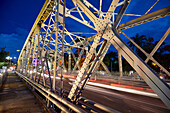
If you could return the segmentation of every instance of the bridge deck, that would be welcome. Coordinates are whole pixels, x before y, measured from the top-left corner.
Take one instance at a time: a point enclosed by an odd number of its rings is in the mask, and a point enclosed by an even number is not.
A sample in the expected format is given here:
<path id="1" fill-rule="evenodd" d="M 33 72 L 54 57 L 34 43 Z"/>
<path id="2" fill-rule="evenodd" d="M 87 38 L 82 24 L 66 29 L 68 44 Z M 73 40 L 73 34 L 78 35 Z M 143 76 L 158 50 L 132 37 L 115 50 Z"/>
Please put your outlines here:
<path id="1" fill-rule="evenodd" d="M 2 85 L 2 90 L 0 90 L 0 113 L 33 113 L 36 111 L 36 113 L 45 113 L 45 110 L 43 108 L 37 101 L 31 92 L 27 89 L 25 85 L 15 74 L 11 73 L 10 72 L 7 76 L 6 80 L 3 86 Z"/>

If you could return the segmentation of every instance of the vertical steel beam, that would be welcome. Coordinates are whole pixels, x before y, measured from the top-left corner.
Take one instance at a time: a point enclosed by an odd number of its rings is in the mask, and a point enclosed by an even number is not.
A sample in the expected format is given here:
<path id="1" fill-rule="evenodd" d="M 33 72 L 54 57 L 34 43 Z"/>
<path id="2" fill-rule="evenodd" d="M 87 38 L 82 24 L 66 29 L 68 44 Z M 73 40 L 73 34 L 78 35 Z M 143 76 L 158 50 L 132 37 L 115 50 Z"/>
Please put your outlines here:
<path id="1" fill-rule="evenodd" d="M 71 69 L 71 52 L 69 50 L 68 55 L 69 53 L 68 60 L 68 70 L 70 73 Z"/>
<path id="2" fill-rule="evenodd" d="M 30 77 L 30 64 L 31 66 L 30 62 L 30 58 L 32 54 L 32 51 L 34 43 L 34 37 L 32 37 L 30 44 L 31 47 L 29 49 L 28 60 L 27 65 L 27 69 L 28 73 L 27 76 Z M 34 30 L 34 32 L 35 32 L 35 31 Z"/>
<path id="3" fill-rule="evenodd" d="M 31 65 L 30 69 L 31 67 L 31 72 L 32 72 L 30 76 L 30 79 L 32 79 L 33 69 L 33 61 L 35 57 L 35 51 L 37 43 L 37 35 L 35 35 L 34 42 L 33 52 Z"/>
<path id="4" fill-rule="evenodd" d="M 57 61 L 57 54 L 58 54 L 57 50 L 58 46 L 57 48 L 58 44 L 58 28 L 59 14 L 59 0 L 55 0 L 55 1 L 57 5 L 57 9 L 56 7 L 57 12 L 55 18 L 56 27 L 55 40 L 55 47 L 54 56 L 54 60 L 53 64 L 54 62 L 53 71 L 53 91 L 55 91 L 56 83 L 56 69 L 57 65 L 56 67 Z"/>
<path id="5" fill-rule="evenodd" d="M 25 50 L 24 50 L 21 57 L 22 58 L 21 65 L 19 69 L 21 68 L 23 74 L 24 67 L 24 63 L 25 55 Z"/>
<path id="6" fill-rule="evenodd" d="M 37 36 L 38 34 L 37 39 L 38 45 L 37 43 L 38 47 L 37 50 L 38 48 L 36 56 L 37 58 L 36 72 L 35 74 L 34 79 L 34 80 L 36 83 L 37 73 L 40 74 L 38 72 L 40 71 L 38 69 L 41 61 L 40 60 L 40 55 L 41 57 L 40 53 L 41 55 L 40 48 L 40 40 L 41 42 L 40 35 L 41 37 L 40 32 L 40 28 L 41 30 L 40 26 L 37 26 Z M 39 74 L 39 76 L 40 76 L 40 75 Z"/>
<path id="7" fill-rule="evenodd" d="M 102 8 L 102 0 L 100 0 L 99 13 L 99 15 L 100 19 L 102 15 L 101 16 Z"/>
<path id="8" fill-rule="evenodd" d="M 20 71 L 21 66 L 22 68 L 22 63 L 23 55 L 20 55 L 22 56 L 18 59 L 17 64 L 17 71 Z"/>
<path id="9" fill-rule="evenodd" d="M 65 38 L 64 40 L 65 36 L 65 33 L 64 35 L 65 31 L 65 12 L 66 4 L 66 0 L 64 0 L 63 13 L 63 24 L 62 37 L 62 46 L 61 59 L 61 88 L 60 86 L 61 91 L 60 92 L 62 96 L 63 90 L 63 76 L 64 62 L 64 42 Z"/>
<path id="10" fill-rule="evenodd" d="M 24 66 L 23 64 L 24 72 L 23 72 L 25 75 L 26 69 L 27 57 L 28 50 L 27 49 L 28 45 L 26 45 L 24 52 L 25 55 L 24 60 Z"/>
<path id="11" fill-rule="evenodd" d="M 27 44 L 26 51 L 26 62 L 25 64 L 26 76 L 27 74 L 29 61 L 29 56 L 31 48 L 30 49 L 31 45 L 31 40 L 29 40 Z"/>
<path id="12" fill-rule="evenodd" d="M 118 51 L 118 57 L 119 69 L 120 77 L 122 77 L 123 76 L 122 63 L 121 53 Z"/>
<path id="13" fill-rule="evenodd" d="M 83 76 L 88 65 L 95 50 L 96 50 L 96 46 L 97 47 L 101 37 L 101 34 L 98 33 L 97 37 L 95 38 L 91 48 L 83 64 L 82 68 L 81 68 L 77 77 L 75 83 L 72 88 L 69 94 L 68 98 L 71 99 L 72 99 L 73 96 L 77 88 L 80 83 L 82 76 Z"/>

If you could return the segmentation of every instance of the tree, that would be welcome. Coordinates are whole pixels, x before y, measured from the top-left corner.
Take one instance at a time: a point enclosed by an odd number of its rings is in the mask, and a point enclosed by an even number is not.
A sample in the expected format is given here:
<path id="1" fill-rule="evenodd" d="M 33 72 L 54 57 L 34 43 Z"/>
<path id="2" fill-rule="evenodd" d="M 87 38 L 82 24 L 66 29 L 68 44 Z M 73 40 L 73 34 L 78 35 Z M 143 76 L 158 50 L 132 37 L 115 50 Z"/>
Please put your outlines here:
<path id="1" fill-rule="evenodd" d="M 150 53 L 156 45 L 155 43 L 154 45 L 154 39 L 152 37 L 148 37 L 150 38 L 147 38 L 143 48 L 147 53 Z"/>
<path id="2" fill-rule="evenodd" d="M 155 59 L 157 61 L 165 68 L 169 71 L 170 69 L 170 63 L 169 65 L 170 59 L 170 45 L 167 45 L 164 41 L 159 48 L 155 53 L 153 56 Z M 154 38 L 150 37 L 148 38 L 147 39 L 145 35 L 143 35 L 139 36 L 138 32 L 135 37 L 131 37 L 132 41 L 133 39 L 135 43 L 136 43 L 148 53 L 152 53 L 151 52 L 157 44 L 160 41 L 154 41 Z M 146 55 L 138 49 L 137 48 L 133 43 L 129 41 L 128 43 L 129 45 L 134 51 L 138 56 L 144 60 L 146 59 Z M 160 69 L 157 65 L 153 65 L 153 61 L 149 61 L 148 64 L 151 68 L 158 72 L 160 71 Z M 125 65 L 124 68 L 129 66 L 127 64 L 125 61 Z"/>
<path id="3" fill-rule="evenodd" d="M 170 71 L 170 63 L 169 65 L 170 59 L 170 45 L 167 45 L 167 44 L 163 42 L 161 46 L 160 46 L 158 50 L 154 55 L 153 57 L 166 69 L 169 71 Z M 154 67 L 156 71 L 156 68 L 158 72 L 159 70 L 159 68 Z M 156 46 L 157 42 L 157 40 L 155 43 Z"/>
<path id="4" fill-rule="evenodd" d="M 107 51 L 109 52 L 105 55 L 105 57 L 103 61 L 107 66 L 108 67 L 110 67 L 110 71 L 112 67 L 114 71 L 118 71 L 119 70 L 118 67 L 118 60 L 117 56 L 118 56 L 116 52 L 111 51 Z M 112 65 L 111 66 L 111 64 L 112 64 Z"/>
<path id="5" fill-rule="evenodd" d="M 6 58 L 9 54 L 10 53 L 5 51 L 6 47 L 2 48 L 1 47 L 0 56 L 0 62 L 4 62 L 6 59 Z"/>
<path id="6" fill-rule="evenodd" d="M 143 46 L 146 40 L 146 36 L 144 35 L 139 36 L 139 34 L 137 32 L 135 37 L 131 37 L 131 38 L 135 43 L 141 47 Z M 139 51 L 140 50 L 136 48 L 134 44 L 130 41 L 128 43 L 131 48 L 132 46 L 132 48 L 137 54 Z"/>

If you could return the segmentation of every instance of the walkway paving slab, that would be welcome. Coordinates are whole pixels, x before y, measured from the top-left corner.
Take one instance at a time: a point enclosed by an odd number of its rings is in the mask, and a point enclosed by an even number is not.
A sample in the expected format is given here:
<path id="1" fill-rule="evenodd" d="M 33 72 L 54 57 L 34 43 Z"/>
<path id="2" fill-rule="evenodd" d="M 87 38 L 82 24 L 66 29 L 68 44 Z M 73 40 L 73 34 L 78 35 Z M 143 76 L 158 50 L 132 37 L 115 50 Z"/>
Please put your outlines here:
<path id="1" fill-rule="evenodd" d="M 6 80 L 3 86 L 1 91 L 0 92 L 0 113 L 45 113 L 46 111 L 44 109 L 36 99 L 33 95 L 28 89 L 23 82 L 19 79 L 17 75 L 13 73 L 9 73 L 7 76 Z"/>

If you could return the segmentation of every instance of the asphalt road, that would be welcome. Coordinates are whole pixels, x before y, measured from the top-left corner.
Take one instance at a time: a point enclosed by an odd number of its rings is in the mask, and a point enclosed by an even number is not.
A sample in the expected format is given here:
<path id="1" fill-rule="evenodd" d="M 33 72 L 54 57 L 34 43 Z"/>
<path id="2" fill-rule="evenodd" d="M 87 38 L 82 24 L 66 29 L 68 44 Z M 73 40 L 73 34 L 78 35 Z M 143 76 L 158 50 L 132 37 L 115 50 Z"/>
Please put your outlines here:
<path id="1" fill-rule="evenodd" d="M 84 90 L 81 96 L 91 100 L 106 106 L 111 108 L 120 112 L 127 113 L 164 113 L 170 113 L 170 111 L 159 98 L 148 97 L 146 96 L 133 94 L 125 92 L 113 90 L 114 89 L 109 89 L 93 86 L 91 85 L 87 85 Z M 64 79 L 64 90 L 65 88 L 68 92 L 69 91 L 73 83 L 73 81 L 71 81 L 68 79 Z M 59 80 L 57 80 L 58 84 L 57 84 L 60 88 L 60 84 Z"/>
<path id="2" fill-rule="evenodd" d="M 127 93 L 128 92 L 119 91 L 111 89 L 108 89 L 97 86 L 90 85 L 86 85 L 85 89 L 83 90 L 82 97 L 84 97 L 87 99 L 89 99 L 97 103 L 101 104 L 110 108 L 116 110 L 120 112 L 127 113 L 165 113 L 170 113 L 170 109 L 168 109 L 165 105 L 159 98 L 155 98 L 141 95 L 137 94 Z M 74 83 L 73 81 L 67 78 L 64 78 L 63 86 L 66 91 L 70 91 L 71 88 L 73 83 Z M 60 79 L 56 79 L 56 84 L 59 89 L 61 85 L 60 83 Z M 49 83 L 49 80 L 47 80 L 47 83 Z M 81 100 L 80 102 L 82 102 Z M 101 110 L 100 112 L 102 112 Z"/>

